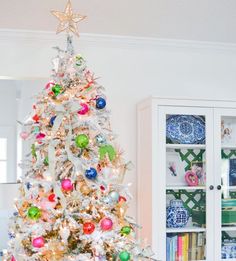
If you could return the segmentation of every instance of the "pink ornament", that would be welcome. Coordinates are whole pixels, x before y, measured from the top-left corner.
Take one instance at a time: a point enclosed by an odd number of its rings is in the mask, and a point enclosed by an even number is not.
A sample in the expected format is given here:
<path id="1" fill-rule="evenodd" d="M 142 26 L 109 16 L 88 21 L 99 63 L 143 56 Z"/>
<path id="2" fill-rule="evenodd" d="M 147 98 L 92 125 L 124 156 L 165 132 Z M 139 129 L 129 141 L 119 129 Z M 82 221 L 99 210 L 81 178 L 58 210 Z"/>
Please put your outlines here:
<path id="1" fill-rule="evenodd" d="M 25 140 L 29 137 L 29 133 L 28 133 L 24 131 L 20 133 L 20 137 L 24 140 Z"/>
<path id="2" fill-rule="evenodd" d="M 11 258 L 11 261 L 16 261 L 16 260 L 13 255 Z"/>
<path id="3" fill-rule="evenodd" d="M 83 115 L 85 115 L 89 110 L 89 108 L 87 104 L 86 103 L 82 103 L 80 104 L 82 108 L 78 111 L 78 114 Z"/>
<path id="4" fill-rule="evenodd" d="M 41 248 L 44 247 L 45 243 L 45 241 L 43 237 L 40 237 L 33 239 L 32 243 L 33 247 L 37 248 Z"/>
<path id="5" fill-rule="evenodd" d="M 186 172 L 185 176 L 185 180 L 189 187 L 190 186 L 198 186 L 198 177 L 195 172 L 194 172 L 190 170 Z"/>
<path id="6" fill-rule="evenodd" d="M 65 179 L 61 181 L 61 186 L 64 191 L 72 191 L 73 189 L 73 185 L 70 179 Z"/>
<path id="7" fill-rule="evenodd" d="M 113 221 L 109 218 L 103 218 L 100 225 L 102 230 L 105 231 L 111 230 L 113 226 Z"/>
<path id="8" fill-rule="evenodd" d="M 38 140 L 45 138 L 46 135 L 44 133 L 40 133 L 36 135 L 36 139 L 40 139 Z"/>
<path id="9" fill-rule="evenodd" d="M 56 84 L 52 81 L 51 81 L 47 83 L 45 87 L 45 89 L 49 89 L 51 87 L 55 85 Z"/>

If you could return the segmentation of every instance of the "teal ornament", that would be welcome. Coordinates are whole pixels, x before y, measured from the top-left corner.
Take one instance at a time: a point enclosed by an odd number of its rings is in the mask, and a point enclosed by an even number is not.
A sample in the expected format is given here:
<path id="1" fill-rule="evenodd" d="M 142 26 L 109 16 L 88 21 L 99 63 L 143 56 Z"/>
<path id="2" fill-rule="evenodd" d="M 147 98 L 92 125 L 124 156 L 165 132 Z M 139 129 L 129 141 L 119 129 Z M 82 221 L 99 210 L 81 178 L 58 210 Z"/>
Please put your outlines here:
<path id="1" fill-rule="evenodd" d="M 58 84 L 55 84 L 52 89 L 52 93 L 53 92 L 55 96 L 57 96 L 61 93 L 62 89 L 62 86 Z"/>
<path id="2" fill-rule="evenodd" d="M 112 201 L 116 203 L 119 201 L 119 193 L 116 191 L 112 191 L 109 193 L 109 197 L 113 200 Z"/>
<path id="3" fill-rule="evenodd" d="M 33 131 L 36 135 L 37 134 L 41 131 L 40 130 L 39 126 L 35 126 Z"/>
<path id="4" fill-rule="evenodd" d="M 37 207 L 33 206 L 29 208 L 27 214 L 28 217 L 33 220 L 38 220 L 41 216 L 41 210 Z"/>
<path id="5" fill-rule="evenodd" d="M 120 251 L 119 257 L 121 261 L 129 261 L 130 259 L 130 253 L 126 251 L 122 251 L 121 253 Z"/>
<path id="6" fill-rule="evenodd" d="M 112 161 L 113 161 L 116 156 L 116 152 L 113 146 L 111 145 L 104 145 L 100 147 L 99 150 L 99 154 L 100 160 L 103 160 L 104 159 L 107 154 L 108 156 L 111 162 Z"/>
<path id="7" fill-rule="evenodd" d="M 89 139 L 87 135 L 83 134 L 79 134 L 81 135 L 78 135 L 75 139 L 76 146 L 80 148 L 85 148 L 87 147 L 89 143 Z"/>

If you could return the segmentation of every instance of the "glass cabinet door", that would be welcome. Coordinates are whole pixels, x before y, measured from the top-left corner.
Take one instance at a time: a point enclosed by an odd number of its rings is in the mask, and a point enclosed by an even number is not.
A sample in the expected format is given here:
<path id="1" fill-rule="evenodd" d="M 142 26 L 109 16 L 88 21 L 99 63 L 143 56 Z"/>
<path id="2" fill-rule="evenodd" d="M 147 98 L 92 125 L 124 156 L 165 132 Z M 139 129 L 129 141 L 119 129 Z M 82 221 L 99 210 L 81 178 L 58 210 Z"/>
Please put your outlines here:
<path id="1" fill-rule="evenodd" d="M 208 260 L 213 260 L 210 251 L 206 247 L 212 243 L 213 238 L 210 239 L 210 230 L 213 230 L 213 226 L 209 221 L 213 214 L 213 209 L 208 202 L 213 202 L 213 179 L 209 174 L 212 170 L 212 152 L 213 137 L 209 134 L 212 130 L 213 117 L 213 110 L 205 108 L 181 107 L 166 107 L 162 109 L 163 113 L 165 141 L 165 156 L 166 166 L 165 170 L 166 198 L 166 261 L 185 261 Z"/>
<path id="2" fill-rule="evenodd" d="M 216 185 L 217 197 L 216 201 L 220 202 L 218 205 L 218 209 L 220 216 L 219 226 L 222 230 L 218 232 L 220 240 L 220 245 L 219 260 L 236 260 L 236 110 L 230 109 L 231 110 L 225 109 L 222 110 L 218 109 L 215 113 L 215 120 L 218 128 L 216 133 L 215 142 L 217 150 L 217 156 L 216 165 L 217 181 Z"/>

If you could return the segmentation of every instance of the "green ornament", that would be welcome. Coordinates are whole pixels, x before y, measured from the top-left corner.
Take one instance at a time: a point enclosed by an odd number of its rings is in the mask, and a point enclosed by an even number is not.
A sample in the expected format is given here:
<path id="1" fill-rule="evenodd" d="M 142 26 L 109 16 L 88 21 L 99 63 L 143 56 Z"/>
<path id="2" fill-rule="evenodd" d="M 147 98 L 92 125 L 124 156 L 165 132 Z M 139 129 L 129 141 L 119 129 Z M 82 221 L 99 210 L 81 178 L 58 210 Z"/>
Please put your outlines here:
<path id="1" fill-rule="evenodd" d="M 52 92 L 56 95 L 54 96 L 58 96 L 61 92 L 62 88 L 62 86 L 58 84 L 55 84 L 52 89 Z"/>
<path id="2" fill-rule="evenodd" d="M 41 210 L 37 207 L 33 206 L 29 208 L 28 211 L 27 215 L 30 219 L 34 220 L 38 220 L 41 216 Z"/>
<path id="3" fill-rule="evenodd" d="M 124 226 L 123 228 L 122 226 L 120 233 L 123 235 L 129 235 L 131 231 L 131 227 L 129 226 Z"/>
<path id="4" fill-rule="evenodd" d="M 80 148 L 85 148 L 87 147 L 89 143 L 89 139 L 87 135 L 83 134 L 79 134 L 81 135 L 78 135 L 75 139 L 76 146 Z"/>
<path id="5" fill-rule="evenodd" d="M 48 166 L 49 165 L 49 161 L 48 156 L 46 156 L 43 162 L 45 166 Z"/>
<path id="6" fill-rule="evenodd" d="M 31 148 L 31 152 L 32 156 L 36 158 L 37 159 L 36 149 L 35 144 L 32 144 Z"/>
<path id="7" fill-rule="evenodd" d="M 125 251 L 122 251 L 119 255 L 120 260 L 122 261 L 126 261 L 130 260 L 130 256 L 129 252 Z"/>
<path id="8" fill-rule="evenodd" d="M 103 145 L 105 146 L 101 146 L 99 149 L 99 152 L 100 160 L 103 160 L 107 153 L 111 162 L 112 161 L 113 161 L 116 156 L 116 152 L 112 145 Z"/>

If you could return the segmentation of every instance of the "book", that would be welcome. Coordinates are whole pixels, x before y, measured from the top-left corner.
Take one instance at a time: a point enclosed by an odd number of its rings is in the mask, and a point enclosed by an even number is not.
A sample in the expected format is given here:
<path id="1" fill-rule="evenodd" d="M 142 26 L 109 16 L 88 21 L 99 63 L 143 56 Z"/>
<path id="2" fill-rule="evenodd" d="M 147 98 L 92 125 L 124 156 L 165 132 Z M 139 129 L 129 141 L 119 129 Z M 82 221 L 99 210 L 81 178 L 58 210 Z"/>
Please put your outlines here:
<path id="1" fill-rule="evenodd" d="M 184 256 L 182 256 L 183 248 L 182 239 L 182 235 L 178 235 L 177 244 L 178 245 L 177 248 L 177 261 L 182 261 L 182 257 Z"/>

